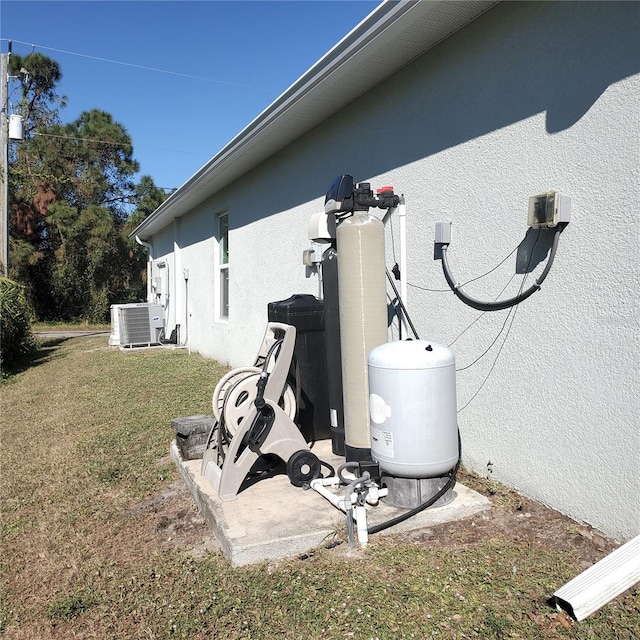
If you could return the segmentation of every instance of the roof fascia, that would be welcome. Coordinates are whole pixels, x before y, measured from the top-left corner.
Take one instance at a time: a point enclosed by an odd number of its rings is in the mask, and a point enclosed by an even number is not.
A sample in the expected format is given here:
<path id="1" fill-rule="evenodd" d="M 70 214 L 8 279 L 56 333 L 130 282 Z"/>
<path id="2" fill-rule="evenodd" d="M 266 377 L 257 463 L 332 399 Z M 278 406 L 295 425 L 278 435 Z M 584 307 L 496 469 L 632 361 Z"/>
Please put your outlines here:
<path id="1" fill-rule="evenodd" d="M 187 212 L 318 124 L 332 113 L 374 86 L 400 68 L 496 4 L 498 0 L 471 0 L 464 2 L 449 0 L 385 0 L 242 130 L 178 189 L 131 233 L 130 237 L 148 238 L 179 216 Z M 391 41 L 409 23 L 432 15 L 436 21 L 441 13 L 451 13 L 451 6 L 455 7 L 456 15 L 449 19 L 448 25 L 439 39 L 418 45 L 415 51 L 408 49 L 405 57 L 394 61 L 393 68 L 381 69 L 378 75 L 370 73 L 366 86 L 354 89 L 355 94 L 344 96 L 340 104 L 335 101 L 317 101 L 318 96 L 328 93 L 340 76 L 357 69 L 359 63 L 364 63 Z M 292 115 L 297 109 L 306 123 L 297 127 L 283 126 L 277 131 L 276 125 Z M 304 108 L 309 101 L 321 106 L 315 108 Z M 254 154 L 247 158 L 253 149 Z"/>

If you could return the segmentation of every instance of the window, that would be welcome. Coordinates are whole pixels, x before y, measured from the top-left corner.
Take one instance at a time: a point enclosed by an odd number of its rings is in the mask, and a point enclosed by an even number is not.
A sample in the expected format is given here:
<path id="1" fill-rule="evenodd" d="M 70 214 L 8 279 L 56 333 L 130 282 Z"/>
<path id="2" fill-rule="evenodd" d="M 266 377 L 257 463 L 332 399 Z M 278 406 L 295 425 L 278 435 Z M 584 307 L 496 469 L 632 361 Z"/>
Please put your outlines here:
<path id="1" fill-rule="evenodd" d="M 217 311 L 216 315 L 217 319 L 228 319 L 229 313 L 229 257 L 228 234 L 228 212 L 216 215 L 217 229 L 217 262 L 216 266 L 217 276 Z"/>

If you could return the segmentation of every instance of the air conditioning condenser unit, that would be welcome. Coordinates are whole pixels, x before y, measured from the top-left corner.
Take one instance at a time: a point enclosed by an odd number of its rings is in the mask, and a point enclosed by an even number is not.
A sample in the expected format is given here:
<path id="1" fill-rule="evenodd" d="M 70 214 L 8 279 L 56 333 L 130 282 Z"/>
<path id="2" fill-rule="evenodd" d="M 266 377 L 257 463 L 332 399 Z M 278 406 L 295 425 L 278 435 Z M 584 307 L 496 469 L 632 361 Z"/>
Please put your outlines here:
<path id="1" fill-rule="evenodd" d="M 164 327 L 164 309 L 162 305 L 146 303 L 119 304 L 117 311 L 119 320 L 118 327 L 121 347 L 148 346 L 160 344 L 160 340 Z"/>

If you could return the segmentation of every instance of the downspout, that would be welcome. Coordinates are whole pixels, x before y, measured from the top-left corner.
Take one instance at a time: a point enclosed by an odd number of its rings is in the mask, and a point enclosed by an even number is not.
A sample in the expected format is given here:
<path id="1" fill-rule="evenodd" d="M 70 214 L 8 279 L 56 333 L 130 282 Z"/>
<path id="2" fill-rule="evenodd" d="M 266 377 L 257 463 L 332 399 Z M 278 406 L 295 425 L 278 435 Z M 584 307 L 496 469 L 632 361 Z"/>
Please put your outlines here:
<path id="1" fill-rule="evenodd" d="M 152 244 L 142 240 L 141 240 L 137 234 L 135 237 L 136 242 L 140 245 L 146 247 L 148 253 L 147 260 L 147 302 L 151 302 L 151 272 L 153 257 L 153 248 Z"/>
<path id="2" fill-rule="evenodd" d="M 549 604 L 555 605 L 558 610 L 563 610 L 578 621 L 583 620 L 613 599 L 640 582 L 640 535 L 638 535 L 580 574 L 554 593 Z"/>

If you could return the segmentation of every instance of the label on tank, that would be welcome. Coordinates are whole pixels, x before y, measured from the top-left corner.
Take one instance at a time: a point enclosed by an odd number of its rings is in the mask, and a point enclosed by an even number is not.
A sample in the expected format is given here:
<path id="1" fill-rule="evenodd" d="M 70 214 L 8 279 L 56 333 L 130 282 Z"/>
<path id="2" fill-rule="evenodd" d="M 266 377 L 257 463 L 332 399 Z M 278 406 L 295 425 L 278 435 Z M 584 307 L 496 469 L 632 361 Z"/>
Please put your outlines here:
<path id="1" fill-rule="evenodd" d="M 372 448 L 378 453 L 386 456 L 393 457 L 394 453 L 393 432 L 384 431 L 375 427 L 371 427 Z"/>
<path id="2" fill-rule="evenodd" d="M 371 420 L 376 424 L 383 424 L 387 418 L 391 417 L 391 408 L 382 397 L 372 392 L 369 399 L 369 408 Z"/>

